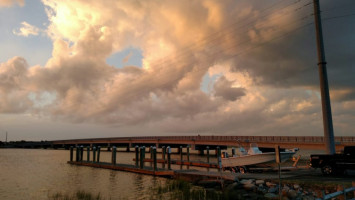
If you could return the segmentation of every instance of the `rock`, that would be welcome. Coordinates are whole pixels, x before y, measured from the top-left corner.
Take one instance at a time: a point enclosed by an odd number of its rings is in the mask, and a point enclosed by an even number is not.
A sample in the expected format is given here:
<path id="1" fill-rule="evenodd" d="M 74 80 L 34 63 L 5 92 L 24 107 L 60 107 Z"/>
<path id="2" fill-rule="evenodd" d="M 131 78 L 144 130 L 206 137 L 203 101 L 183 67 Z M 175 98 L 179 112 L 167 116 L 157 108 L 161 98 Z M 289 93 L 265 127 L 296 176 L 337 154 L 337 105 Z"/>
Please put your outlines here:
<path id="1" fill-rule="evenodd" d="M 291 188 L 286 185 L 285 184 L 283 188 L 282 186 L 282 190 L 285 191 L 286 191 L 291 190 L 289 189 Z"/>
<path id="2" fill-rule="evenodd" d="M 257 185 L 264 184 L 266 182 L 263 180 L 256 180 L 255 183 Z"/>
<path id="3" fill-rule="evenodd" d="M 297 184 L 294 184 L 293 187 L 295 190 L 299 189 L 301 187 Z"/>
<path id="4" fill-rule="evenodd" d="M 239 184 L 240 183 L 236 182 L 232 184 L 230 184 L 225 188 L 228 190 L 230 190 L 237 189 Z"/>
<path id="5" fill-rule="evenodd" d="M 273 193 L 266 193 L 264 196 L 265 199 L 278 199 L 278 195 L 277 195 Z"/>
<path id="6" fill-rule="evenodd" d="M 298 193 L 294 190 L 290 189 L 292 190 L 290 190 L 287 192 L 287 196 L 292 199 L 296 198 L 298 195 Z"/>
<path id="7" fill-rule="evenodd" d="M 278 192 L 278 188 L 276 187 L 273 187 L 269 188 L 268 192 L 271 193 L 277 193 Z"/>
<path id="8" fill-rule="evenodd" d="M 256 186 L 253 184 L 245 184 L 243 185 L 244 189 L 249 190 L 253 190 Z"/>
<path id="9" fill-rule="evenodd" d="M 284 200 L 288 200 L 290 199 L 286 196 L 282 196 L 282 198 L 280 199 Z"/>
<path id="10" fill-rule="evenodd" d="M 316 199 L 312 196 L 310 196 L 306 195 L 308 196 L 304 196 L 303 195 L 302 200 L 314 200 Z"/>
<path id="11" fill-rule="evenodd" d="M 237 176 L 234 177 L 234 182 L 239 182 L 239 180 Z"/>
<path id="12" fill-rule="evenodd" d="M 271 187 L 277 186 L 275 185 L 277 184 L 270 182 L 266 182 L 266 184 L 265 182 L 266 186 Z"/>
<path id="13" fill-rule="evenodd" d="M 242 184 L 253 184 L 254 183 L 254 179 L 244 179 L 239 182 Z"/>
<path id="14" fill-rule="evenodd" d="M 264 194 L 268 193 L 268 189 L 267 189 L 263 187 L 259 187 L 258 186 L 257 191 Z"/>

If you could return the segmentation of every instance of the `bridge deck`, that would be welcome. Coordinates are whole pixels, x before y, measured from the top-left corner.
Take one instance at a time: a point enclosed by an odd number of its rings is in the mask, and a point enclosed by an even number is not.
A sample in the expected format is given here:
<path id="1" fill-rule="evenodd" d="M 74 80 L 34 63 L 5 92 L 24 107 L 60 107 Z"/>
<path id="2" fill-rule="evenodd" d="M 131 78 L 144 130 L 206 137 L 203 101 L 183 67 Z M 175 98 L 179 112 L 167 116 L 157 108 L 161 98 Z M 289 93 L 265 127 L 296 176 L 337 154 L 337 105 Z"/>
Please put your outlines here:
<path id="1" fill-rule="evenodd" d="M 156 147 L 168 146 L 175 148 L 182 146 L 190 145 L 194 150 L 205 150 L 208 145 L 212 150 L 217 146 L 224 147 L 241 145 L 246 146 L 252 143 L 257 143 L 259 147 L 265 147 L 272 148 L 278 145 L 282 148 L 292 148 L 296 147 L 304 149 L 325 149 L 324 141 L 324 137 L 318 136 L 151 136 L 147 137 L 126 137 L 104 138 L 79 139 L 50 141 L 52 144 L 58 147 L 62 146 L 79 145 L 123 146 L 127 148 L 137 146 L 158 146 Z M 346 137 L 335 137 L 335 142 L 337 150 L 341 150 L 345 146 L 355 145 L 355 137 L 348 136 Z"/>

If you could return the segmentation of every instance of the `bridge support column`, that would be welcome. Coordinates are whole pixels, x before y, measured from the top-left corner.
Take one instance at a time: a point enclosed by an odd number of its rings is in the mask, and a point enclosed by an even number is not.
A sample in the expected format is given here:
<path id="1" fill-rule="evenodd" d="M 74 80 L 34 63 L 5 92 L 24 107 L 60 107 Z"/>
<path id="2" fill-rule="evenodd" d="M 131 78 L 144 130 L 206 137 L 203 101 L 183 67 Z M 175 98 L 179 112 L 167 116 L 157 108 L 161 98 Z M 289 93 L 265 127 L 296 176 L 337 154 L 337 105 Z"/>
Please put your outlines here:
<path id="1" fill-rule="evenodd" d="M 87 146 L 87 162 L 90 162 L 90 146 Z"/>
<path id="2" fill-rule="evenodd" d="M 97 160 L 98 164 L 100 161 L 100 154 L 101 148 L 102 147 L 98 146 L 97 151 Z"/>
<path id="3" fill-rule="evenodd" d="M 93 151 L 93 162 L 96 162 L 96 147 L 94 147 L 96 146 L 92 147 Z"/>
<path id="4" fill-rule="evenodd" d="M 207 163 L 211 162 L 210 161 L 210 155 L 209 150 L 209 146 L 207 146 L 206 149 L 207 159 Z"/>
<path id="5" fill-rule="evenodd" d="M 180 148 L 177 149 L 177 153 L 180 154 L 182 153 L 182 149 L 180 145 Z"/>
<path id="6" fill-rule="evenodd" d="M 204 155 L 204 149 L 201 147 L 199 147 L 203 149 L 200 149 L 198 151 L 198 155 Z"/>
<path id="7" fill-rule="evenodd" d="M 117 151 L 115 146 L 113 146 L 112 151 L 112 164 L 115 165 L 116 165 L 116 151 Z"/>
<path id="8" fill-rule="evenodd" d="M 128 146 L 126 148 L 126 152 L 130 152 L 130 145 L 128 143 Z"/>
<path id="9" fill-rule="evenodd" d="M 183 148 L 184 147 L 180 146 L 178 152 L 179 150 L 180 158 L 181 162 L 183 162 Z"/>
<path id="10" fill-rule="evenodd" d="M 236 154 L 236 150 L 233 146 L 232 151 L 232 156 L 233 158 Z"/>
<path id="11" fill-rule="evenodd" d="M 76 162 L 80 161 L 79 160 L 80 152 L 80 147 L 78 146 L 76 146 Z"/>
<path id="12" fill-rule="evenodd" d="M 73 159 L 73 148 L 74 147 L 70 146 L 70 160 L 72 163 Z"/>
<path id="13" fill-rule="evenodd" d="M 190 147 L 188 144 L 186 148 L 187 152 L 187 160 L 189 163 L 190 159 Z"/>
<path id="14" fill-rule="evenodd" d="M 153 164 L 154 168 L 154 171 L 157 171 L 157 158 L 156 151 L 156 147 L 153 147 L 152 152 L 153 150 L 153 160 L 154 166 Z"/>
<path id="15" fill-rule="evenodd" d="M 108 143 L 107 150 L 109 153 L 111 150 L 111 145 L 112 144 Z"/>
<path id="16" fill-rule="evenodd" d="M 162 146 L 162 156 L 163 162 L 162 167 L 165 168 L 165 164 L 166 158 L 165 160 L 166 155 L 165 157 L 166 153 L 166 149 L 165 146 Z"/>

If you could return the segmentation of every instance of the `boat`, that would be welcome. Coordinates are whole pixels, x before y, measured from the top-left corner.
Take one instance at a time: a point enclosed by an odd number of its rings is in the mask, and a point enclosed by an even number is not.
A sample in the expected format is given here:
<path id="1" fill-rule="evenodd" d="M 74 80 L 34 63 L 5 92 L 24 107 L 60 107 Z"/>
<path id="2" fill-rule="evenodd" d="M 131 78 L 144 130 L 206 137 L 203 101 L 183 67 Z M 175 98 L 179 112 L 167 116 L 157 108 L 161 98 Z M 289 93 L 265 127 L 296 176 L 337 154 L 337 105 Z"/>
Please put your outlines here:
<path id="1" fill-rule="evenodd" d="M 250 147 L 247 152 L 243 147 L 240 147 L 236 149 L 236 154 L 231 157 L 228 156 L 228 153 L 224 152 L 223 152 L 222 156 L 221 161 L 222 168 L 232 168 L 236 167 L 238 170 L 241 167 L 245 168 L 245 166 L 255 165 L 262 164 L 271 163 L 275 163 L 276 161 L 276 153 L 274 152 L 263 152 L 259 149 L 257 145 L 253 143 L 254 144 L 250 144 Z M 287 149 L 284 151 L 280 152 L 281 163 L 282 162 L 284 162 L 290 159 L 298 150 L 298 148 L 295 148 L 291 149 Z"/>

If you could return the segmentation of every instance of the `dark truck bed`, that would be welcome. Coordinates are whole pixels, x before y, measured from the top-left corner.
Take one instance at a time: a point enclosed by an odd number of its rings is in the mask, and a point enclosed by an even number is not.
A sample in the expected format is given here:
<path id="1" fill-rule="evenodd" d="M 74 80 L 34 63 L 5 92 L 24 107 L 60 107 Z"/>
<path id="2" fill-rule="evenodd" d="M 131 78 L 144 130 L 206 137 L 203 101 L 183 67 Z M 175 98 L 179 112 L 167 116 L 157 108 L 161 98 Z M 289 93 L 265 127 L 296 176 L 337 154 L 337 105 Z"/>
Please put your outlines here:
<path id="1" fill-rule="evenodd" d="M 347 170 L 355 170 L 355 146 L 346 146 L 344 149 L 343 153 L 330 155 L 331 154 L 317 154 L 311 155 L 311 159 L 310 161 L 311 167 L 316 168 L 321 168 L 323 174 L 327 175 L 336 174 L 342 174 Z"/>

